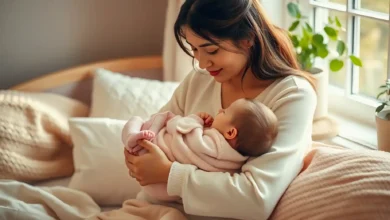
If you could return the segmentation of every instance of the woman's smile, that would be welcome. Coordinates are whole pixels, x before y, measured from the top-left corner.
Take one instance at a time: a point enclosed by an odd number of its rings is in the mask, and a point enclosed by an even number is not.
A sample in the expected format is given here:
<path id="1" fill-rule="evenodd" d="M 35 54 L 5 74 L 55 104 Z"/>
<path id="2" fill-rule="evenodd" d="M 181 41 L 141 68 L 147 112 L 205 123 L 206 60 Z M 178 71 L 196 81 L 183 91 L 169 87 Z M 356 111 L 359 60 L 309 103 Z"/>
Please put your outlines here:
<path id="1" fill-rule="evenodd" d="M 216 76 L 222 71 L 222 67 L 221 69 L 213 71 L 210 70 L 209 72 L 211 76 Z"/>

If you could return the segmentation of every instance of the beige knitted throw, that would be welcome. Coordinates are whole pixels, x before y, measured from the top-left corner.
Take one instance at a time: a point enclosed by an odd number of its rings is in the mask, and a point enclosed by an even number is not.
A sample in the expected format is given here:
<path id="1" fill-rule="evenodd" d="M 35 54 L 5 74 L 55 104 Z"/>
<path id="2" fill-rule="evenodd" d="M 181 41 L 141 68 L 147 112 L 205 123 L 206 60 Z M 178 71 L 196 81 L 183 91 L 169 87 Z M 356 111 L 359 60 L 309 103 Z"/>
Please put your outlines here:
<path id="1" fill-rule="evenodd" d="M 13 91 L 0 91 L 0 179 L 11 179 L 28 182 L 48 179 L 56 177 L 68 176 L 72 174 L 74 169 L 72 158 L 72 147 L 67 120 L 67 116 L 58 111 L 55 107 L 58 103 L 53 103 L 50 105 L 44 102 L 40 102 L 36 97 L 24 93 Z M 59 98 L 58 102 L 62 101 Z"/>

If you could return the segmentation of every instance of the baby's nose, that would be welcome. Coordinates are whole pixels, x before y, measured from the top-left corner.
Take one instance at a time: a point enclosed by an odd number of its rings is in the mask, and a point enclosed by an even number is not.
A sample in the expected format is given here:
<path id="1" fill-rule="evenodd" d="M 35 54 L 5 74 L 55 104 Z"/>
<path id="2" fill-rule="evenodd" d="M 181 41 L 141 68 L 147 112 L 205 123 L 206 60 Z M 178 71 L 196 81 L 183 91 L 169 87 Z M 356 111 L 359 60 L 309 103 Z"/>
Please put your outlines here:
<path id="1" fill-rule="evenodd" d="M 221 109 L 217 112 L 220 113 L 224 112 L 223 111 L 223 109 Z"/>

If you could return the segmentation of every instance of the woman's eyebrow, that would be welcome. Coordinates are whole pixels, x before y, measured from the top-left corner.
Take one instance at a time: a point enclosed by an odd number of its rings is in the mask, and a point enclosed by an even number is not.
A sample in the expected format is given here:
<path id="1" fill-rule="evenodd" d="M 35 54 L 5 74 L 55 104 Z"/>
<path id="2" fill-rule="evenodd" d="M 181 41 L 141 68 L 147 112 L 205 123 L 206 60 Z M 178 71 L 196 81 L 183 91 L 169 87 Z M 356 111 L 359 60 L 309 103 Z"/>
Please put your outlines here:
<path id="1" fill-rule="evenodd" d="M 216 45 L 212 43 L 205 43 L 198 46 L 200 47 L 204 47 Z M 187 41 L 186 41 L 189 45 L 194 46 L 192 44 Z"/>

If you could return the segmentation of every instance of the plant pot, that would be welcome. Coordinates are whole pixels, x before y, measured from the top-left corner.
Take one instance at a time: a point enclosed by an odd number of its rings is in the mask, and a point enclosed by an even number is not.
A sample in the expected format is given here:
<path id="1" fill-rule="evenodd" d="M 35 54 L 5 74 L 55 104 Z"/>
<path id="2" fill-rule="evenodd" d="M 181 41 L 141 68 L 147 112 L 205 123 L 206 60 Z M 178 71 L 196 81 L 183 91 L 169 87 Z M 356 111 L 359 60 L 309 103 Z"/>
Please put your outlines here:
<path id="1" fill-rule="evenodd" d="M 388 108 L 387 110 L 383 110 L 380 112 L 376 114 L 377 138 L 378 140 L 378 150 L 389 152 L 390 152 L 390 111 Z"/>
<path id="2" fill-rule="evenodd" d="M 328 116 L 328 85 L 329 79 L 328 75 L 329 75 L 327 71 L 323 71 L 322 69 L 314 68 L 310 71 L 311 72 L 316 81 L 315 84 L 316 84 L 317 98 L 317 104 L 314 115 L 314 120 L 317 120 L 324 117 Z"/>

